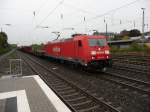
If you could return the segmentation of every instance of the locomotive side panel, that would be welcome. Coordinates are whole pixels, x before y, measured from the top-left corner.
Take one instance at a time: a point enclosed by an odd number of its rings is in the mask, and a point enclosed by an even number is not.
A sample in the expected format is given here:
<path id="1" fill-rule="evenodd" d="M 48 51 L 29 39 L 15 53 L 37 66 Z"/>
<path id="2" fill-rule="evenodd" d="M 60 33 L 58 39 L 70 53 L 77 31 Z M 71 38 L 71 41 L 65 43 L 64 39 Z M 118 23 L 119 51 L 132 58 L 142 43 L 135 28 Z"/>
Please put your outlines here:
<path id="1" fill-rule="evenodd" d="M 76 58 L 81 62 L 79 63 L 84 64 L 87 60 L 87 56 L 86 55 L 88 51 L 87 44 L 86 43 L 86 39 L 84 38 L 80 38 L 80 39 L 76 41 Z"/>
<path id="2" fill-rule="evenodd" d="M 65 41 L 67 42 L 63 42 L 61 48 L 61 56 L 66 59 L 71 60 L 75 58 L 75 48 L 76 50 L 75 46 L 75 42 L 73 41 Z"/>
<path id="3" fill-rule="evenodd" d="M 49 57 L 54 57 L 59 58 L 61 55 L 61 43 L 51 43 L 47 45 L 46 51 L 46 55 L 51 56 Z"/>

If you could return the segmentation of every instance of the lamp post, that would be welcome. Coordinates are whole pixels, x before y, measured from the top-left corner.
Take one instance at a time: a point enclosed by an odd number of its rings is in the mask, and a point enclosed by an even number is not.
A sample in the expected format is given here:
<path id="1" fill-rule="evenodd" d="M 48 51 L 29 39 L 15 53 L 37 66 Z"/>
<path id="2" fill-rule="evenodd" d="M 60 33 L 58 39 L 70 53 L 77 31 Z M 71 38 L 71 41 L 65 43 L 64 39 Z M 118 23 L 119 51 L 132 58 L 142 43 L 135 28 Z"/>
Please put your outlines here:
<path id="1" fill-rule="evenodd" d="M 11 24 L 3 24 L 0 26 L 4 25 L 7 26 L 11 26 Z M 1 27 L 1 33 L 3 30 L 2 29 L 4 28 Z"/>
<path id="2" fill-rule="evenodd" d="M 63 28 L 63 30 L 75 30 L 75 28 L 71 27 L 67 27 L 69 28 Z"/>
<path id="3" fill-rule="evenodd" d="M 145 21 L 144 22 L 145 16 L 145 11 L 144 13 L 145 9 L 146 8 L 141 8 L 142 10 L 142 39 L 146 38 L 144 37 L 144 33 Z"/>
<path id="4" fill-rule="evenodd" d="M 51 27 L 47 26 L 36 26 L 36 28 L 46 28 L 46 29 Z"/>
<path id="5" fill-rule="evenodd" d="M 144 18 L 145 14 L 144 10 L 145 12 L 145 8 L 141 8 L 142 10 L 142 47 L 143 51 L 142 55 L 144 56 L 144 38 L 145 40 L 144 33 L 144 29 L 145 23 Z"/>
<path id="6" fill-rule="evenodd" d="M 106 22 L 106 24 L 106 35 L 107 37 L 107 33 L 108 27 Z"/>

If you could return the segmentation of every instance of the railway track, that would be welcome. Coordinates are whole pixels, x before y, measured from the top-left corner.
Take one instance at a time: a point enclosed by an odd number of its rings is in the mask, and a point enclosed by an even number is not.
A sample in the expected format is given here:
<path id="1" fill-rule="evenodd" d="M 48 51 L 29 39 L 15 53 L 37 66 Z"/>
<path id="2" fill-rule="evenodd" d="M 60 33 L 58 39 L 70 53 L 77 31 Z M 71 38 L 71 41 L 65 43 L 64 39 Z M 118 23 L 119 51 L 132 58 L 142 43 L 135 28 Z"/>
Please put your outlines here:
<path id="1" fill-rule="evenodd" d="M 113 68 L 123 70 L 137 73 L 146 74 L 150 74 L 150 67 L 142 66 L 130 64 L 123 63 L 119 63 L 115 62 L 114 64 L 113 62 Z"/>
<path id="2" fill-rule="evenodd" d="M 148 82 L 143 81 L 141 80 L 135 79 L 121 75 L 119 73 L 115 72 L 115 69 L 109 69 L 108 71 L 104 72 L 103 71 L 103 75 L 98 73 L 96 73 L 96 76 L 99 75 L 99 78 L 105 80 L 116 84 L 123 87 L 127 87 L 125 88 L 126 90 L 131 89 L 131 91 L 136 91 L 144 95 L 146 95 L 150 96 L 150 83 Z M 88 73 L 86 72 L 87 74 L 92 75 L 93 75 L 92 73 Z M 122 74 L 125 73 L 124 71 Z"/>
<path id="3" fill-rule="evenodd" d="M 140 61 L 135 59 L 134 57 L 134 59 L 130 59 L 126 58 L 127 59 L 122 58 L 124 59 L 113 59 L 113 62 L 124 63 L 136 65 L 145 66 L 149 66 L 150 64 L 150 60 L 140 60 Z"/>
<path id="4" fill-rule="evenodd" d="M 140 93 L 150 95 L 150 83 L 148 82 L 146 82 L 141 80 L 130 78 L 119 74 L 124 74 L 122 73 L 117 73 L 116 71 L 116 74 L 114 69 L 109 69 L 109 71 L 105 72 L 103 76 L 100 78 L 104 78 L 106 80 L 110 81 L 119 85 L 124 86 L 133 90 L 140 92 Z"/>
<path id="5" fill-rule="evenodd" d="M 114 54 L 112 55 L 114 59 L 115 58 L 127 58 L 125 57 L 132 58 L 141 58 L 142 56 L 142 59 L 146 59 L 150 60 L 150 54 L 142 54 L 144 53 L 138 54 L 133 54 L 127 53 L 129 54 L 125 53 L 127 54 Z"/>
<path id="6" fill-rule="evenodd" d="M 109 102 L 107 102 L 103 101 L 103 99 L 95 97 L 94 95 L 87 90 L 84 89 L 78 86 L 72 82 L 68 80 L 67 80 L 63 77 L 62 77 L 57 73 L 53 71 L 52 71 L 48 68 L 37 61 L 26 55 L 27 56 L 22 56 L 25 62 L 32 68 L 34 72 L 40 75 L 40 76 L 55 93 L 64 101 L 66 105 L 68 105 L 73 112 L 121 112 L 119 108 L 118 110 L 118 107 L 115 107 L 109 104 Z M 21 55 L 23 55 L 22 53 Z"/>
<path id="7" fill-rule="evenodd" d="M 149 66 L 150 64 L 150 55 L 138 54 L 131 54 L 133 55 L 129 54 L 125 54 L 127 55 L 112 55 L 112 58 L 114 62 L 126 63 L 131 64 L 139 65 L 144 66 Z"/>

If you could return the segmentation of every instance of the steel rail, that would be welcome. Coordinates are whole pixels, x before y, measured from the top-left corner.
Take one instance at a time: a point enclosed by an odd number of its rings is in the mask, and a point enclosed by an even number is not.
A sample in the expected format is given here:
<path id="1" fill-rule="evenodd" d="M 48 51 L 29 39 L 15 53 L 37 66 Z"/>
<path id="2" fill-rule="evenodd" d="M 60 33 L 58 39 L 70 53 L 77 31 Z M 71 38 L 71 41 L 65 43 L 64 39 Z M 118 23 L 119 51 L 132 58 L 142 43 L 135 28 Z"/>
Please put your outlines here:
<path id="1" fill-rule="evenodd" d="M 139 68 L 133 67 L 128 66 L 130 65 L 125 65 L 113 64 L 113 67 L 111 68 L 116 68 L 122 70 L 124 70 L 136 73 L 146 74 L 150 74 L 150 70 L 146 69 Z"/>
<path id="2" fill-rule="evenodd" d="M 68 100 L 64 100 L 64 98 L 59 94 L 60 93 L 56 91 L 49 83 L 45 78 L 46 77 L 42 77 L 44 76 L 38 72 L 37 69 L 34 68 L 33 65 L 32 65 L 28 62 L 27 61 L 27 60 L 28 57 L 28 60 L 32 61 L 32 63 L 36 63 L 34 64 L 38 65 L 49 72 L 54 75 L 61 80 L 67 83 L 73 88 L 74 88 L 78 91 L 82 92 L 82 94 L 86 95 L 86 96 L 95 102 L 97 103 L 95 104 L 97 104 L 104 107 L 106 109 L 111 112 L 122 112 L 116 108 L 112 106 L 108 103 L 99 99 L 93 95 L 89 93 L 89 91 L 83 89 L 78 86 L 74 83 L 70 81 L 69 81 L 62 77 L 57 73 L 49 69 L 48 68 L 37 61 L 32 59 L 32 58 L 26 55 L 27 58 L 26 57 L 26 59 L 24 59 L 29 65 L 34 71 L 38 73 L 41 77 L 52 89 L 60 98 L 61 99 L 63 100 L 66 105 L 70 107 L 72 111 L 77 112 L 77 111 L 72 105 L 71 106 L 69 102 L 66 101 Z M 84 112 L 84 108 L 83 111 Z M 86 112 L 86 109 L 85 110 Z"/>
<path id="3" fill-rule="evenodd" d="M 127 77 L 119 75 L 119 74 L 114 72 L 113 74 L 110 70 L 110 72 L 104 72 L 104 76 L 100 78 L 104 78 L 106 80 L 113 82 L 117 84 L 131 88 L 140 92 L 146 94 L 150 95 L 150 83 L 143 81 Z M 109 76 L 111 77 L 106 77 Z M 113 79 L 116 78 L 118 79 Z M 142 89 L 145 88 L 147 89 Z M 121 80 L 118 80 L 119 79 Z"/>

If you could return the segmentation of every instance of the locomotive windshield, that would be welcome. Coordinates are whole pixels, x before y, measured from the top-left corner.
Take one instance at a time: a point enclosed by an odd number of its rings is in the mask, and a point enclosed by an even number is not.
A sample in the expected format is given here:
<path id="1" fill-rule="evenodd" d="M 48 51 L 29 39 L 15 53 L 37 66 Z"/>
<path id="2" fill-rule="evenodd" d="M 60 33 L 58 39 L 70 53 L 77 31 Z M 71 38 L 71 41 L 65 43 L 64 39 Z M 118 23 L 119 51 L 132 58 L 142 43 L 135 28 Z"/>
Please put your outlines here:
<path id="1" fill-rule="evenodd" d="M 89 46 L 102 46 L 100 47 L 106 46 L 106 39 L 89 39 Z"/>

